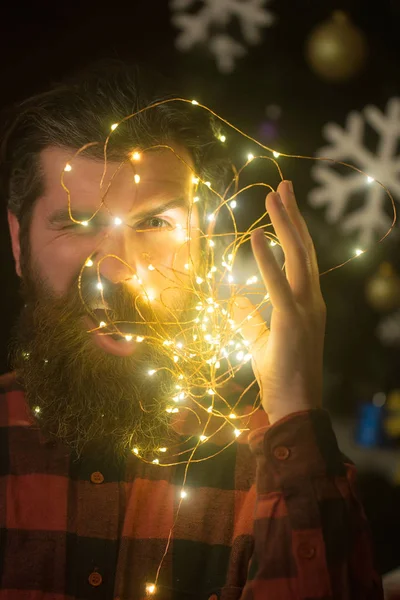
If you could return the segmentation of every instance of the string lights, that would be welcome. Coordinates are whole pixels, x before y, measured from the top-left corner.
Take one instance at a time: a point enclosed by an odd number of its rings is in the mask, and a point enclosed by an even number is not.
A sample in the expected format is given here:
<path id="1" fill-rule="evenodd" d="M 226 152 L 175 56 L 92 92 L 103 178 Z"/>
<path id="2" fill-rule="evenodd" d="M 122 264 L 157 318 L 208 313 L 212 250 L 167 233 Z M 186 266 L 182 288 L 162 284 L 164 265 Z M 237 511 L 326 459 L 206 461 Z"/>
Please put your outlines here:
<path id="1" fill-rule="evenodd" d="M 171 286 L 182 290 L 194 299 L 194 315 L 188 322 L 180 323 L 178 332 L 172 340 L 162 335 L 163 328 L 150 324 L 151 336 L 137 335 L 137 323 L 132 321 L 132 332 L 121 332 L 105 302 L 106 321 L 100 321 L 92 331 L 105 330 L 104 335 L 120 334 L 128 342 L 158 345 L 171 361 L 175 388 L 171 397 L 166 399 L 166 411 L 171 417 L 184 410 L 193 414 L 201 431 L 186 439 L 192 443 L 190 448 L 168 447 L 157 444 L 152 452 L 144 454 L 136 443 L 130 450 L 138 459 L 159 469 L 185 463 L 184 475 L 180 491 L 175 523 L 182 501 L 190 501 L 191 492 L 185 487 L 189 465 L 216 456 L 248 430 L 249 419 L 260 407 L 259 393 L 247 414 L 240 414 L 240 406 L 244 397 L 256 383 L 255 379 L 231 406 L 223 392 L 227 383 L 243 368 L 248 369 L 252 359 L 251 348 L 242 331 L 244 322 L 236 322 L 233 315 L 233 305 L 237 297 L 251 294 L 255 299 L 254 315 L 270 303 L 269 294 L 256 288 L 258 276 L 250 273 L 245 282 L 240 282 L 234 270 L 239 249 L 249 241 L 251 232 L 261 226 L 272 247 L 280 245 L 270 223 L 265 224 L 266 212 L 245 231 L 238 231 L 234 212 L 239 206 L 243 192 L 258 186 L 274 192 L 272 185 L 262 182 L 255 182 L 240 188 L 240 177 L 258 161 L 266 161 L 275 168 L 280 180 L 284 179 L 281 164 L 285 158 L 328 161 L 339 164 L 364 175 L 367 185 L 379 185 L 384 188 L 392 203 L 393 223 L 380 242 L 390 233 L 396 221 L 396 210 L 393 197 L 384 185 L 352 165 L 330 159 L 287 154 L 265 146 L 240 130 L 207 107 L 194 100 L 175 98 L 154 103 L 112 124 L 104 143 L 104 167 L 100 187 L 102 188 L 107 168 L 107 149 L 114 130 L 123 128 L 125 122 L 136 117 L 143 112 L 171 102 L 192 104 L 194 110 L 206 110 L 225 128 L 229 129 L 260 149 L 260 154 L 244 151 L 242 166 L 234 169 L 234 176 L 224 193 L 220 194 L 210 181 L 202 179 L 201 175 L 192 171 L 192 186 L 191 203 L 201 205 L 206 194 L 214 198 L 216 205 L 213 211 L 204 216 L 204 227 L 199 234 L 205 248 L 205 258 L 201 267 L 190 254 L 183 271 L 166 276 L 161 265 L 152 260 L 147 263 L 147 271 L 165 276 Z M 95 268 L 97 273 L 97 289 L 103 302 L 103 285 L 100 274 L 102 261 L 111 256 L 132 270 L 132 282 L 144 302 L 162 304 L 162 299 L 140 279 L 131 266 L 115 255 L 108 255 L 95 262 L 92 255 L 83 263 L 79 279 L 79 287 L 84 269 Z M 69 218 L 76 224 L 87 228 L 103 204 L 103 197 L 98 208 L 90 218 L 80 221 L 74 218 L 68 181 L 73 175 L 75 157 L 97 142 L 90 142 L 75 152 L 61 172 L 61 184 L 67 195 Z M 133 179 L 136 185 L 140 185 L 140 165 L 144 154 L 152 150 L 163 149 L 173 153 L 182 163 L 191 168 L 171 146 L 160 144 L 148 148 L 132 149 L 123 164 L 130 162 L 135 168 Z M 196 459 L 196 452 L 200 446 L 204 447 L 223 430 L 228 430 L 231 441 L 212 455 Z M 171 529 L 164 553 L 151 583 L 146 584 L 145 591 L 148 596 L 156 596 L 160 571 L 172 537 Z M 177 243 L 190 245 L 190 218 L 186 227 L 176 227 Z M 230 223 L 226 244 L 217 244 L 224 234 L 216 233 L 216 225 L 220 218 Z M 322 274 L 343 266 L 364 253 L 367 249 L 356 249 L 353 256 Z M 215 135 L 219 142 L 227 147 L 230 137 L 220 131 Z M 157 377 L 157 365 L 149 365 L 147 377 Z M 113 216 L 113 226 L 125 227 L 122 217 Z M 179 323 L 179 314 L 173 315 L 168 307 L 172 322 Z M 96 320 L 96 315 L 86 306 L 87 311 Z M 254 317 L 252 312 L 246 318 L 247 323 Z M 34 412 L 41 413 L 38 405 Z M 106 189 L 112 184 L 115 173 Z"/>

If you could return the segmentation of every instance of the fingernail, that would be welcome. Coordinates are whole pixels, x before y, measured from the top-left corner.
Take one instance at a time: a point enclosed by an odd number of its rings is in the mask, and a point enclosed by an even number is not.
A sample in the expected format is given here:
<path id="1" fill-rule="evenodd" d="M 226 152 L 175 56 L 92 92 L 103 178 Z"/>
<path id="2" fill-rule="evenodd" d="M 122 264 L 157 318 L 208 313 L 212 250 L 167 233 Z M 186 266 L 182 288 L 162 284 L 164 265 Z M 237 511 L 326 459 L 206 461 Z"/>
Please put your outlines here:
<path id="1" fill-rule="evenodd" d="M 291 193 L 294 193 L 294 190 L 292 181 L 288 180 L 285 180 L 285 181 L 288 186 Z"/>

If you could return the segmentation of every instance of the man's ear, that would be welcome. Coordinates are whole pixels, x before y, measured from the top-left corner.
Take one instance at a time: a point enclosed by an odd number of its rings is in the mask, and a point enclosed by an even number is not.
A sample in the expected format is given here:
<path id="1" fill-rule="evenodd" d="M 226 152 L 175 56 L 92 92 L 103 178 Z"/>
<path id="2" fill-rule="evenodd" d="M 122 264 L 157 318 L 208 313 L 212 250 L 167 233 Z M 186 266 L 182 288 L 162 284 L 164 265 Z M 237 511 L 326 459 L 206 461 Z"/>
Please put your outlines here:
<path id="1" fill-rule="evenodd" d="M 20 228 L 18 220 L 16 216 L 12 212 L 8 210 L 8 221 L 11 240 L 12 246 L 12 250 L 15 262 L 17 276 L 21 277 L 20 258 L 20 247 L 19 234 Z"/>

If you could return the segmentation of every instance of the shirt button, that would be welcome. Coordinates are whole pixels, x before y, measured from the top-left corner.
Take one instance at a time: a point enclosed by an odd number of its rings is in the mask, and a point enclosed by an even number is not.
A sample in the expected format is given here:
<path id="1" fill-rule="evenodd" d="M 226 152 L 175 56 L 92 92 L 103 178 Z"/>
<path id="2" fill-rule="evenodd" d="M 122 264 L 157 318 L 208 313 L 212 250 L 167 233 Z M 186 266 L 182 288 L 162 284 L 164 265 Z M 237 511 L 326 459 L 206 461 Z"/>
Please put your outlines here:
<path id="1" fill-rule="evenodd" d="M 298 554 L 300 558 L 304 558 L 309 559 L 313 558 L 315 556 L 316 552 L 315 548 L 307 543 L 303 543 L 299 545 L 298 550 Z"/>
<path id="2" fill-rule="evenodd" d="M 97 484 L 104 482 L 104 477 L 102 473 L 97 471 L 98 472 L 93 472 L 90 477 L 91 482 Z"/>
<path id="3" fill-rule="evenodd" d="M 274 456 L 279 460 L 286 460 L 290 455 L 290 449 L 284 446 L 277 446 L 273 451 Z"/>
<path id="4" fill-rule="evenodd" d="M 96 572 L 92 572 L 89 576 L 88 579 L 89 583 L 94 587 L 101 585 L 102 581 L 102 577 L 100 573 Z"/>

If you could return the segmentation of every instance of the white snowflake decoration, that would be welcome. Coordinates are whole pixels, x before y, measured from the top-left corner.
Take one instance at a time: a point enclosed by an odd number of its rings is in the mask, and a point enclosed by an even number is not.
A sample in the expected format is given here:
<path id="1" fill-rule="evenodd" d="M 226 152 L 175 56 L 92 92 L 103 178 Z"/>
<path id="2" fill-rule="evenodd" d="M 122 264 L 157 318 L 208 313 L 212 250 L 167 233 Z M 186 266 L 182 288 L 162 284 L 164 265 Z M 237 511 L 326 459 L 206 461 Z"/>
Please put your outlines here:
<path id="1" fill-rule="evenodd" d="M 272 25 L 275 20 L 273 14 L 264 7 L 271 0 L 171 0 L 170 4 L 173 14 L 171 23 L 181 30 L 176 39 L 176 47 L 182 51 L 187 51 L 199 44 L 203 44 L 207 46 L 216 59 L 217 67 L 222 73 L 231 73 L 234 69 L 236 60 L 247 53 L 246 46 L 226 32 L 226 28 L 235 18 L 238 22 L 244 42 L 249 45 L 259 44 L 261 40 L 261 28 Z M 191 9 L 200 1 L 201 7 L 192 14 Z"/>
<path id="2" fill-rule="evenodd" d="M 383 319 L 379 324 L 377 330 L 377 334 L 382 343 L 387 346 L 400 346 L 400 309 L 396 312 L 391 314 Z"/>
<path id="3" fill-rule="evenodd" d="M 364 249 L 371 244 L 389 228 L 392 221 L 385 210 L 390 201 L 385 191 L 374 180 L 378 180 L 388 188 L 395 199 L 400 200 L 400 155 L 396 155 L 398 142 L 400 138 L 400 98 L 392 98 L 388 102 L 385 114 L 374 106 L 366 106 L 361 113 L 354 111 L 348 115 L 345 129 L 334 123 L 324 125 L 323 132 L 330 145 L 318 150 L 317 155 L 352 164 L 368 174 L 368 178 L 359 173 L 349 170 L 346 176 L 340 175 L 332 168 L 333 163 L 321 161 L 312 168 L 312 175 L 321 186 L 312 190 L 309 196 L 309 202 L 313 207 L 327 206 L 326 218 L 331 223 L 340 222 L 341 228 L 347 233 L 358 231 L 358 240 Z M 375 130 L 379 137 L 379 143 L 375 154 L 362 144 L 366 122 Z M 362 207 L 348 214 L 344 214 L 353 194 L 361 191 L 366 199 Z"/>

